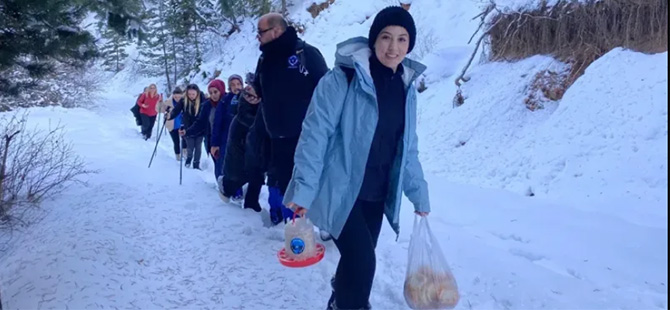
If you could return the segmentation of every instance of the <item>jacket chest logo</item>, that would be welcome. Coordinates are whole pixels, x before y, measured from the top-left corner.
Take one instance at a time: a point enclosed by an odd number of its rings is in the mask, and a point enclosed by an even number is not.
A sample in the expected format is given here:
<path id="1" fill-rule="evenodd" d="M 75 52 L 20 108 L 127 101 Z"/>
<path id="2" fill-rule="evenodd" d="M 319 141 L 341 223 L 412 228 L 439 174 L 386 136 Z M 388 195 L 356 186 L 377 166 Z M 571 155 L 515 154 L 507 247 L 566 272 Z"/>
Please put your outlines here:
<path id="1" fill-rule="evenodd" d="M 298 68 L 299 59 L 298 58 L 296 55 L 293 55 L 288 58 L 288 68 L 290 69 L 294 69 Z"/>
<path id="2" fill-rule="evenodd" d="M 293 55 L 288 58 L 288 69 L 298 69 L 300 73 L 304 75 L 306 77 L 309 73 L 304 63 L 301 62 L 299 57 L 297 55 Z"/>

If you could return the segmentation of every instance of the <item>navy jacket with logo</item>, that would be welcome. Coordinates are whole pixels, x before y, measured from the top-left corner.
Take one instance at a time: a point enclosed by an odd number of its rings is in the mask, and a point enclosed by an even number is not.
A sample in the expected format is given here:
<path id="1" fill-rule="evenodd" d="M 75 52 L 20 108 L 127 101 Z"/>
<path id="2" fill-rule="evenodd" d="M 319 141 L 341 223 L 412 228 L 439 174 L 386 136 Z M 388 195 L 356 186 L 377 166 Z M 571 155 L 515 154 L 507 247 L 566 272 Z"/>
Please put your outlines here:
<path id="1" fill-rule="evenodd" d="M 298 38 L 294 28 L 288 27 L 286 31 L 278 38 L 261 46 L 262 54 L 258 63 L 254 85 L 257 92 L 262 99 L 262 111 L 266 129 L 271 138 L 282 138 L 297 137 L 301 134 L 302 124 L 314 90 L 320 79 L 329 70 L 319 50 Z"/>

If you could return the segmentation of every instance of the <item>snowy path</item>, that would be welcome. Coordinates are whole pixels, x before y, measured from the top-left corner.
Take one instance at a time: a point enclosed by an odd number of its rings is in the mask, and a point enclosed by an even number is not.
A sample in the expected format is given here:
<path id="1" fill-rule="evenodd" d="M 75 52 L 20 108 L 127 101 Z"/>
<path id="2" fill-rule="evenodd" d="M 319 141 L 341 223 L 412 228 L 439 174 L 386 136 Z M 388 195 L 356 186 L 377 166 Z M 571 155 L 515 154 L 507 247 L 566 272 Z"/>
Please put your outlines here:
<path id="1" fill-rule="evenodd" d="M 90 177 L 88 186 L 75 186 L 56 200 L 45 203 L 46 217 L 29 231 L 14 234 L 9 251 L 0 254 L 0 288 L 5 309 L 179 308 L 184 309 L 323 309 L 330 292 L 328 281 L 335 268 L 338 256 L 333 244 L 329 242 L 326 260 L 314 267 L 298 270 L 284 268 L 276 261 L 275 253 L 282 245 L 282 227 L 268 228 L 261 216 L 253 212 L 222 204 L 216 195 L 211 171 L 184 170 L 184 186 L 178 186 L 178 166 L 171 154 L 168 139 L 161 146 L 151 169 L 146 168 L 154 143 L 141 141 L 125 106 L 132 97 L 110 98 L 106 108 L 99 111 L 31 109 L 31 122 L 46 123 L 46 119 L 62 119 L 69 131 L 68 137 L 76 140 L 76 148 L 100 173 Z M 639 223 L 588 210 L 583 206 L 570 206 L 523 197 L 502 191 L 453 184 L 430 177 L 434 213 L 431 219 L 462 290 L 460 309 L 576 309 L 638 309 L 667 308 L 667 219 Z M 371 302 L 375 309 L 407 309 L 401 293 L 412 220 L 411 208 L 406 204 L 403 211 L 402 233 L 398 242 L 388 226 L 384 226 L 378 249 L 378 271 Z"/>

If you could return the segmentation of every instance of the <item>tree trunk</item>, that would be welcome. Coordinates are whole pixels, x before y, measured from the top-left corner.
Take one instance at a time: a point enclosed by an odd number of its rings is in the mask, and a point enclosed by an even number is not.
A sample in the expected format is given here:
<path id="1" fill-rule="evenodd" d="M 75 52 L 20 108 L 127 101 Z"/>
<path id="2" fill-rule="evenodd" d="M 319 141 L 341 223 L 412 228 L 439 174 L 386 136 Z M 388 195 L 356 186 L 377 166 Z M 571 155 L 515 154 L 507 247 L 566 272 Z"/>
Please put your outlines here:
<path id="1" fill-rule="evenodd" d="M 159 7 L 159 15 L 161 31 L 161 44 L 163 52 L 162 59 L 163 57 L 164 68 L 167 81 L 168 89 L 172 92 L 172 83 L 170 77 L 169 71 L 168 54 L 165 39 L 167 38 L 165 32 L 165 12 L 164 3 L 165 2 L 161 1 Z"/>
<path id="2" fill-rule="evenodd" d="M 21 132 L 19 130 L 11 135 L 5 135 L 4 139 L 5 141 L 3 156 L 2 160 L 2 164 L 0 167 L 0 219 L 4 219 L 7 215 L 8 209 L 4 207 L 4 183 L 6 175 L 6 164 L 11 140 L 18 134 Z"/>
<path id="3" fill-rule="evenodd" d="M 176 52 L 176 45 L 175 38 L 176 37 L 172 36 L 172 56 L 173 68 L 174 80 L 177 85 L 178 83 L 177 77 L 178 75 L 178 70 Z"/>
<path id="4" fill-rule="evenodd" d="M 194 42 L 196 51 L 194 68 L 192 69 L 197 69 L 198 71 L 200 67 L 201 57 L 199 46 L 199 42 L 198 35 L 199 34 L 198 27 L 198 21 L 194 19 L 194 32 L 192 35 L 194 38 Z"/>

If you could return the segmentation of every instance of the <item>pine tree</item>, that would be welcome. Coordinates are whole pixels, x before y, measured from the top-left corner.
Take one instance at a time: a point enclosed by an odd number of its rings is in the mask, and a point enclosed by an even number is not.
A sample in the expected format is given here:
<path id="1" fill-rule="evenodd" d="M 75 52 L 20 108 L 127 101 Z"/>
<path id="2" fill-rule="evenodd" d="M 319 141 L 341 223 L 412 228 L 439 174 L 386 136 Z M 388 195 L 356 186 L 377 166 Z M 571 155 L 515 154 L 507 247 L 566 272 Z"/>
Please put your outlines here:
<path id="1" fill-rule="evenodd" d="M 218 0 L 218 9 L 225 18 L 232 26 L 234 30 L 239 31 L 238 18 L 245 16 L 245 5 L 244 0 Z"/>
<path id="2" fill-rule="evenodd" d="M 51 0 L 0 0 L 0 92 L 5 92 L 16 87 L 16 83 L 5 78 L 3 72 L 10 69 L 22 68 L 33 78 L 43 77 L 62 65 L 80 68 L 84 67 L 88 62 L 99 56 L 93 35 L 80 26 L 85 17 L 92 12 L 98 13 L 99 18 L 105 18 L 112 28 L 124 34 L 128 30 L 131 23 L 139 25 L 139 20 L 135 17 L 139 12 L 141 0 L 81 0 L 73 1 Z"/>
<path id="3" fill-rule="evenodd" d="M 158 0 L 151 4 L 156 6 L 147 10 L 142 18 L 147 21 L 146 26 L 146 30 L 139 47 L 142 60 L 142 65 L 139 73 L 151 76 L 159 76 L 164 75 L 167 81 L 168 89 L 172 89 L 177 75 L 172 73 L 176 71 L 176 58 L 174 46 L 170 47 L 170 41 L 174 42 L 174 37 L 170 35 L 170 30 L 167 23 L 168 13 L 167 1 L 163 0 Z"/>
<path id="4" fill-rule="evenodd" d="M 127 36 L 119 34 L 116 30 L 108 28 L 103 32 L 102 36 L 106 41 L 106 43 L 100 47 L 100 52 L 103 59 L 103 66 L 107 71 L 118 72 L 123 69 L 123 63 L 128 56 L 125 50 L 129 43 Z"/>

